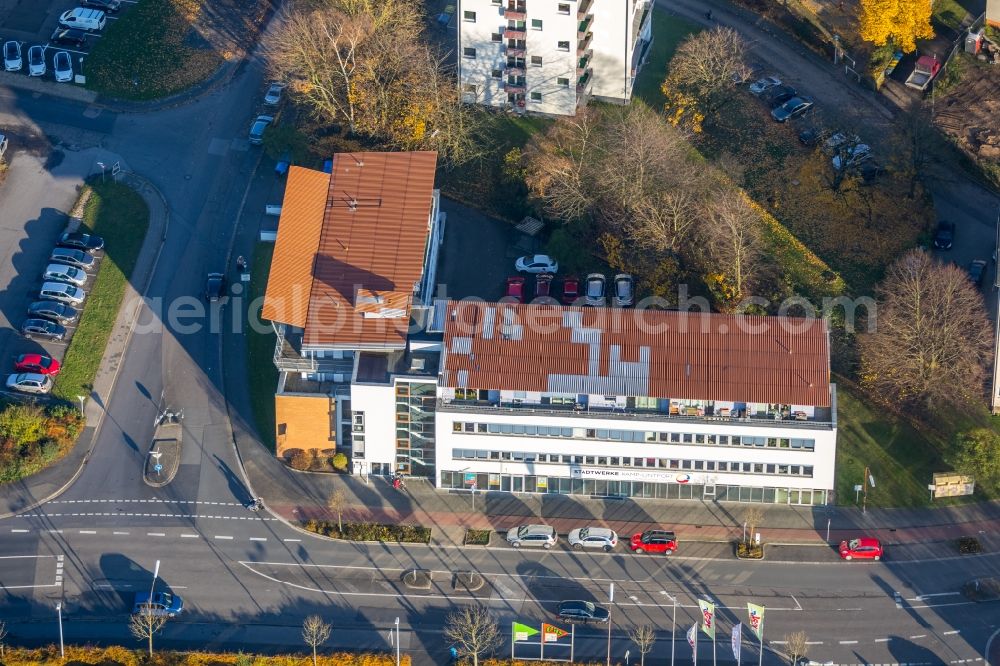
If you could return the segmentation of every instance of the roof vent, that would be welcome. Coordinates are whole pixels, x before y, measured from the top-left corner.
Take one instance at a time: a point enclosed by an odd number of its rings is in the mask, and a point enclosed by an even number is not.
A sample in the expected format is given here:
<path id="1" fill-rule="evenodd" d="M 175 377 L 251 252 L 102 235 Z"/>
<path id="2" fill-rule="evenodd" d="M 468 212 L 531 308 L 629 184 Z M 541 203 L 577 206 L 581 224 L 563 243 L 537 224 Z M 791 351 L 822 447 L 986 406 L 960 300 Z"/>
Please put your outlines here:
<path id="1" fill-rule="evenodd" d="M 418 371 L 423 371 L 425 368 L 425 359 L 421 358 L 412 358 L 411 361 L 411 370 Z"/>

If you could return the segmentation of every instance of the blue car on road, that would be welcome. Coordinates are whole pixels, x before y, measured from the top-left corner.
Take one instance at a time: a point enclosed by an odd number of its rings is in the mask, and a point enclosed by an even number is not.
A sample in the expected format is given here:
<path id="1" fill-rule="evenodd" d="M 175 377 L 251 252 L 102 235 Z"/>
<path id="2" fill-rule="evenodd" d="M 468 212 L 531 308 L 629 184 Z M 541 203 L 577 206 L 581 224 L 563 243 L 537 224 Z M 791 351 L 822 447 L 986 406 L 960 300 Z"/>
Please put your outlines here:
<path id="1" fill-rule="evenodd" d="M 183 609 L 183 601 L 179 596 L 164 592 L 158 593 L 154 593 L 151 601 L 149 592 L 140 592 L 135 595 L 133 614 L 146 613 L 158 616 L 176 617 Z"/>

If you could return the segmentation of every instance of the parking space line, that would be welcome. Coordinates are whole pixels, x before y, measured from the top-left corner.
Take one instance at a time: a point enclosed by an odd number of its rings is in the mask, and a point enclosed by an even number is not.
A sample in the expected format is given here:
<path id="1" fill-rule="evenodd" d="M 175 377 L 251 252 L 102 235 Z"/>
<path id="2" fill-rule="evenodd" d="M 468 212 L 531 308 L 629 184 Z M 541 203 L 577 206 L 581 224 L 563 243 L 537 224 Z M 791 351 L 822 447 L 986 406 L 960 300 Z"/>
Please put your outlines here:
<path id="1" fill-rule="evenodd" d="M 225 536 L 215 535 L 214 537 L 215 539 L 224 540 L 232 540 L 235 538 L 232 536 Z"/>
<path id="2" fill-rule="evenodd" d="M 11 532 L 14 533 L 26 533 L 30 531 L 26 529 L 25 529 L 12 529 Z"/>

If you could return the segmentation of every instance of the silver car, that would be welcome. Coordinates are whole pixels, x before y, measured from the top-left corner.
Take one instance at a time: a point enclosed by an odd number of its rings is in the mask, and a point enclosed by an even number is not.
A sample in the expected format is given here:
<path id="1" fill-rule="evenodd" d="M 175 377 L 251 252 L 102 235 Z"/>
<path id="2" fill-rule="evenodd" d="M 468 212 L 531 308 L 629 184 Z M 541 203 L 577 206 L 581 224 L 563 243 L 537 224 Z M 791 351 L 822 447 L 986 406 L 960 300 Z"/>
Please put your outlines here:
<path id="1" fill-rule="evenodd" d="M 614 276 L 613 286 L 614 290 L 612 297 L 614 307 L 627 307 L 633 305 L 634 301 L 634 281 L 631 274 L 622 273 Z"/>
<path id="2" fill-rule="evenodd" d="M 280 103 L 285 84 L 278 82 L 272 82 L 269 87 L 264 97 L 264 104 L 270 106 L 276 106 Z"/>
<path id="3" fill-rule="evenodd" d="M 43 46 L 35 45 L 29 48 L 28 53 L 28 72 L 29 76 L 44 76 L 47 70 L 45 58 L 45 49 Z"/>
<path id="4" fill-rule="evenodd" d="M 46 394 L 50 392 L 53 384 L 52 380 L 49 376 L 35 373 L 10 374 L 6 381 L 6 389 L 18 392 L 36 394 Z"/>
<path id="5" fill-rule="evenodd" d="M 266 129 L 274 120 L 273 116 L 264 115 L 260 115 L 254 120 L 249 133 L 249 143 L 255 145 L 259 145 L 263 143 L 263 136 Z"/>
<path id="6" fill-rule="evenodd" d="M 585 304 L 589 306 L 600 307 L 604 306 L 606 302 L 606 279 L 604 275 L 599 273 L 592 273 L 587 276 L 585 283 Z"/>
<path id="7" fill-rule="evenodd" d="M 523 546 L 539 546 L 545 549 L 549 549 L 556 544 L 557 540 L 555 529 L 549 526 L 548 525 L 524 525 L 510 529 L 507 533 L 506 538 L 507 542 L 512 546 L 516 548 Z"/>
<path id="8" fill-rule="evenodd" d="M 21 50 L 21 43 L 16 41 L 8 41 L 4 43 L 3 51 L 4 57 L 4 67 L 5 71 L 20 71 L 23 65 Z"/>
<path id="9" fill-rule="evenodd" d="M 58 82 L 71 82 L 73 79 L 73 73 L 72 60 L 69 53 L 65 51 L 57 51 L 54 56 L 53 63 L 55 80 Z"/>
<path id="10" fill-rule="evenodd" d="M 56 263 L 48 265 L 42 275 L 43 280 L 65 282 L 80 287 L 84 286 L 87 282 L 88 274 L 83 270 L 72 266 Z"/>
<path id="11" fill-rule="evenodd" d="M 613 530 L 605 528 L 595 527 L 585 527 L 572 530 L 568 536 L 568 542 L 574 549 L 593 548 L 602 548 L 606 552 L 610 552 L 618 544 L 618 536 Z"/>

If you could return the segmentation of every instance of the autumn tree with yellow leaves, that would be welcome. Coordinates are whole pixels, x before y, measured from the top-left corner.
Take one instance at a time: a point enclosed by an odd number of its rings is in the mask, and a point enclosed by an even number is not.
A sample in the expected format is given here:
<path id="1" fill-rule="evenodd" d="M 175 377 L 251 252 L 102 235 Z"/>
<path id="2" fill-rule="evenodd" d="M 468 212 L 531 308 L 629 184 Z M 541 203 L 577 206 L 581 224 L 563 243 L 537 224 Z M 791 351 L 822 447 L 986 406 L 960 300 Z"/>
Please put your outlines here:
<path id="1" fill-rule="evenodd" d="M 863 39 L 879 46 L 883 46 L 890 41 L 905 53 L 916 51 L 916 39 L 930 39 L 935 36 L 931 25 L 932 3 L 928 0 L 860 0 L 859 5 L 860 34 Z"/>

